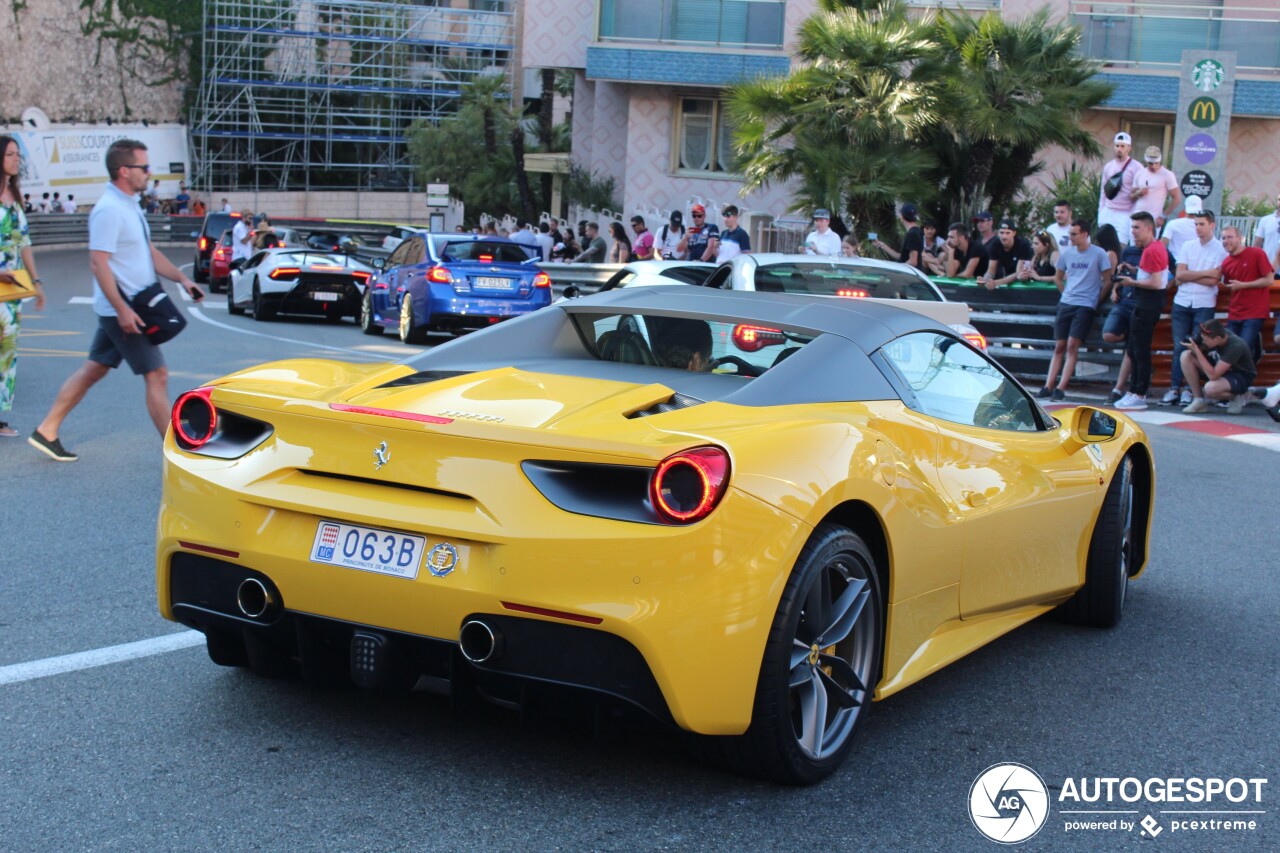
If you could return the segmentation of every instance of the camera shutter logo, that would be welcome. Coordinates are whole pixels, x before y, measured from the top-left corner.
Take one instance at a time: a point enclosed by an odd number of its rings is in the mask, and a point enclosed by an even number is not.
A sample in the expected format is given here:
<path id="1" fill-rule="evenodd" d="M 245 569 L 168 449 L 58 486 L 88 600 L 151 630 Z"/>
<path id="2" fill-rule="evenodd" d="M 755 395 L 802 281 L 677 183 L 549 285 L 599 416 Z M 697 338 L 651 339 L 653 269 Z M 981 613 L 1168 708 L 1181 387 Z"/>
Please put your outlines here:
<path id="1" fill-rule="evenodd" d="M 990 840 L 1004 844 L 1016 844 L 1033 837 L 1046 823 L 1049 811 L 1049 792 L 1042 778 L 1031 768 L 1015 763 L 1000 763 L 987 768 L 974 781 L 969 791 L 968 807 L 971 820 L 978 831 Z"/>

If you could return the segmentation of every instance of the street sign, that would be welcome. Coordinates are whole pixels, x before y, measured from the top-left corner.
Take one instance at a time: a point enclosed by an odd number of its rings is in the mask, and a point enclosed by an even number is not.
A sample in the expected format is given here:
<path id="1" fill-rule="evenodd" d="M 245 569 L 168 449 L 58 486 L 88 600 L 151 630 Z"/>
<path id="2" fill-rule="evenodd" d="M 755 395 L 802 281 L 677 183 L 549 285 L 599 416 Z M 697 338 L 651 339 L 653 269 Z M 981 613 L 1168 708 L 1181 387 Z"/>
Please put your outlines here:
<path id="1" fill-rule="evenodd" d="M 426 203 L 428 207 L 447 207 L 449 204 L 449 184 L 445 183 L 429 183 L 427 186 L 427 196 Z"/>
<path id="2" fill-rule="evenodd" d="M 1196 195 L 1203 199 L 1205 209 L 1220 212 L 1225 176 L 1229 135 L 1235 88 L 1236 53 L 1229 51 L 1184 50 L 1182 54 L 1179 98 L 1172 156 L 1168 159 L 1175 174 L 1180 176 L 1180 185 L 1184 196 Z"/>

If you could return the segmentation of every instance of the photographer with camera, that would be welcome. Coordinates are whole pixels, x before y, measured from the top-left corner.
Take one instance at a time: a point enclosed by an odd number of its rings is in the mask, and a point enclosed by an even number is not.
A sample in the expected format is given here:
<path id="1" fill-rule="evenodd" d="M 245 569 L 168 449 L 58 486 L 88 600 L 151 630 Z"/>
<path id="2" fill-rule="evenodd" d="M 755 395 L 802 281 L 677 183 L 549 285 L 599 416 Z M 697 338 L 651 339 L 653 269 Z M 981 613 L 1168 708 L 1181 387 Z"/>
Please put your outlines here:
<path id="1" fill-rule="evenodd" d="M 1181 360 L 1183 374 L 1193 395 L 1193 401 L 1182 410 L 1188 415 L 1206 411 L 1210 408 L 1207 398 L 1217 400 L 1229 400 L 1228 414 L 1240 414 L 1249 399 L 1249 388 L 1257 372 L 1253 358 L 1246 343 L 1238 336 L 1228 331 L 1222 320 L 1213 319 L 1199 326 L 1200 336 L 1187 338 Z"/>

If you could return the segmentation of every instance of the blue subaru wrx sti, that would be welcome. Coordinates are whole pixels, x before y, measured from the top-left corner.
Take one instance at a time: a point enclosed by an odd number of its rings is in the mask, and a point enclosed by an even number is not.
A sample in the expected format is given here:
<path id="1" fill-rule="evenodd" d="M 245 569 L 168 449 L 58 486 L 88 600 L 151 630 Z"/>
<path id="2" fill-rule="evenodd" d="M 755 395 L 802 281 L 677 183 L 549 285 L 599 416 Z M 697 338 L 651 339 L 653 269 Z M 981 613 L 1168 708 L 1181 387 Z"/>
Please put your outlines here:
<path id="1" fill-rule="evenodd" d="M 505 238 L 464 234 L 417 233 L 404 240 L 387 258 L 384 268 L 365 291 L 361 314 L 361 329 L 369 335 L 380 335 L 386 329 L 396 329 L 404 343 L 423 343 L 429 331 L 456 333 L 463 330 L 479 328 L 547 306 L 552 302 L 550 277 L 535 265 L 540 258 L 538 249 Z"/>

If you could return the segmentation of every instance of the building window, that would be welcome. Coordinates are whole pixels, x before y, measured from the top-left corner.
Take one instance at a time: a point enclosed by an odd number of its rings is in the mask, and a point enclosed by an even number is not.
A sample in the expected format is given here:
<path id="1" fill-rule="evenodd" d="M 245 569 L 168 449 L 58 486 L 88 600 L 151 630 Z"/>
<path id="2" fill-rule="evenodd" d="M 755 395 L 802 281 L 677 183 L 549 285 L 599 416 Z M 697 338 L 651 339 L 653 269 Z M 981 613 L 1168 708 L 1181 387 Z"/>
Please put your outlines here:
<path id="1" fill-rule="evenodd" d="M 732 131 L 726 116 L 726 105 L 724 101 L 708 98 L 683 97 L 679 99 L 676 132 L 677 172 L 726 173 L 733 171 Z"/>
<path id="2" fill-rule="evenodd" d="M 1173 133 L 1173 124 L 1149 120 L 1135 121 L 1126 119 L 1122 121 L 1122 129 L 1131 134 L 1132 141 L 1132 156 L 1141 162 L 1148 146 L 1156 146 L 1161 149 L 1164 165 L 1170 167 L 1173 160 L 1171 148 Z"/>

